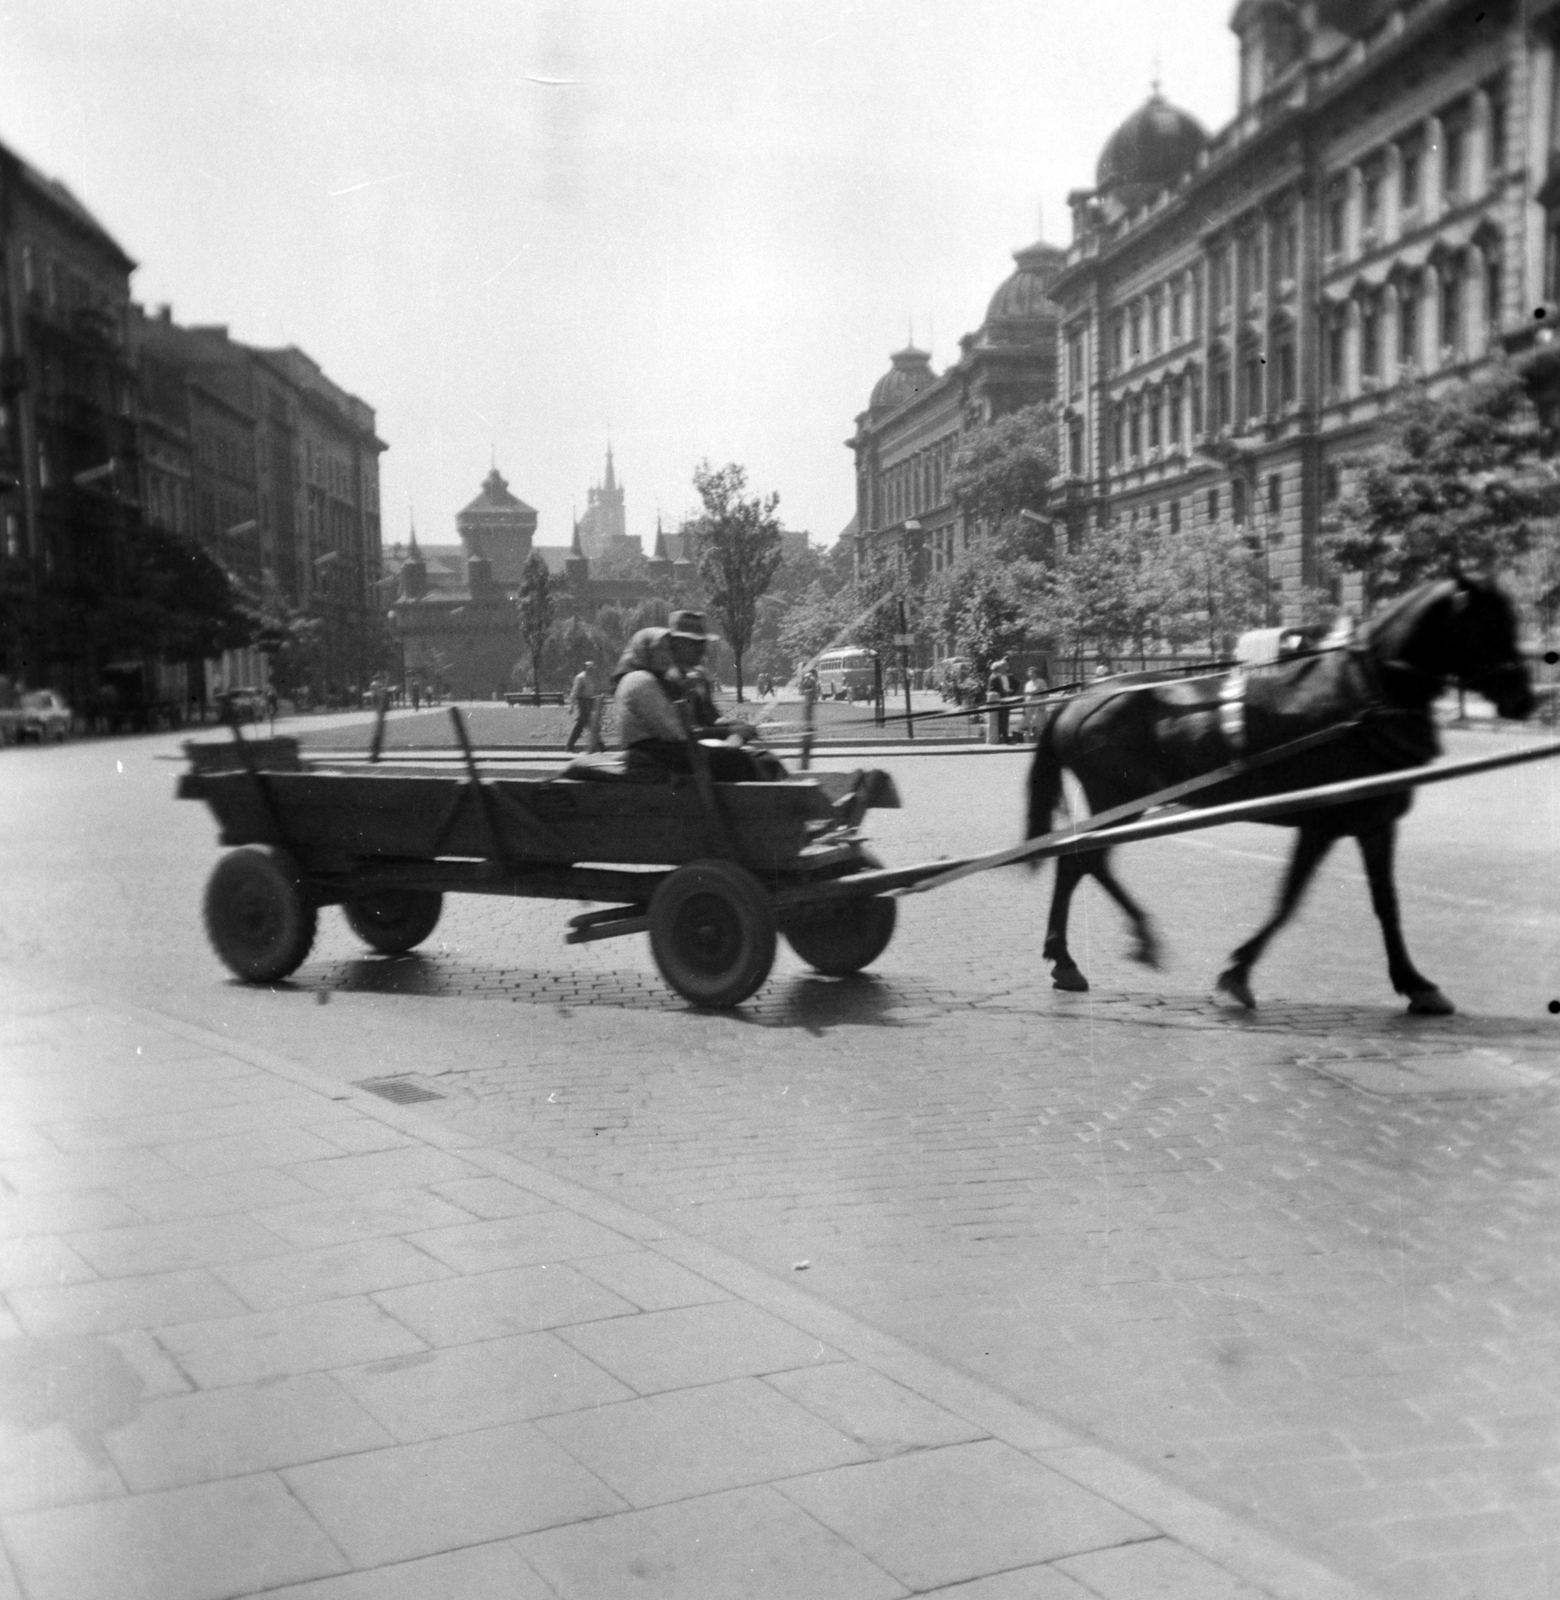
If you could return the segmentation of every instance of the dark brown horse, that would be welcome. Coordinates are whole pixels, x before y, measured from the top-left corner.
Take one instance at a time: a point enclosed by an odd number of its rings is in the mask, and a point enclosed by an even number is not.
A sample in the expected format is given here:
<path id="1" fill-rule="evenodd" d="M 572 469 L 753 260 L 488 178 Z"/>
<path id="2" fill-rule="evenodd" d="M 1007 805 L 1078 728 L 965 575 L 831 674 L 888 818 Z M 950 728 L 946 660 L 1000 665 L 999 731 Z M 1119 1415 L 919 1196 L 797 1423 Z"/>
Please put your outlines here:
<path id="1" fill-rule="evenodd" d="M 1458 577 L 1426 583 L 1397 601 L 1342 645 L 1233 674 L 1170 682 L 1114 678 L 1061 705 L 1042 728 L 1029 782 L 1028 837 L 1046 833 L 1062 797 L 1062 770 L 1074 772 L 1094 813 L 1123 804 L 1328 729 L 1344 730 L 1301 752 L 1235 775 L 1196 795 L 1196 805 L 1218 804 L 1418 766 L 1440 753 L 1431 705 L 1449 684 L 1479 691 L 1504 717 L 1525 718 L 1535 705 L 1510 603 L 1495 587 Z M 1269 941 L 1291 916 L 1320 863 L 1338 838 L 1356 837 L 1385 942 L 1390 980 L 1414 1013 L 1445 1014 L 1455 1007 L 1413 964 L 1402 936 L 1393 869 L 1396 825 L 1413 801 L 1408 791 L 1280 818 L 1299 832 L 1275 910 L 1267 922 L 1234 952 L 1216 987 L 1245 1007 L 1254 1006 L 1249 974 Z M 1135 928 L 1134 958 L 1157 966 L 1157 944 L 1149 919 L 1110 871 L 1107 850 L 1060 857 L 1044 950 L 1056 988 L 1085 991 L 1089 984 L 1067 950 L 1069 901 L 1082 878 L 1091 874 L 1124 910 Z"/>

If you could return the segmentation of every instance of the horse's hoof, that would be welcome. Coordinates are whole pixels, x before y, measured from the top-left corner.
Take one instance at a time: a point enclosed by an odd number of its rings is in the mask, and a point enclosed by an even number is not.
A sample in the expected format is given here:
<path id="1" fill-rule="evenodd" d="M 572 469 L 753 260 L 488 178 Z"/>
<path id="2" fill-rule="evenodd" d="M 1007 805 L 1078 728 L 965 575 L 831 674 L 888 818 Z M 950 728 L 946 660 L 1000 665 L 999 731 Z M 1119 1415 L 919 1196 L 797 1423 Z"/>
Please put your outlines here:
<path id="1" fill-rule="evenodd" d="M 1087 992 L 1090 986 L 1085 975 L 1077 967 L 1058 968 L 1054 969 L 1052 979 L 1054 988 L 1071 992 Z"/>
<path id="2" fill-rule="evenodd" d="M 1151 936 L 1138 938 L 1130 954 L 1130 959 L 1151 969 L 1157 970 L 1161 964 L 1161 953 L 1158 940 Z"/>
<path id="3" fill-rule="evenodd" d="M 1453 1002 L 1439 989 L 1433 986 L 1427 989 L 1414 992 L 1409 996 L 1408 1013 L 1414 1015 L 1424 1015 L 1441 1016 L 1455 1014 L 1456 1008 Z"/>
<path id="4" fill-rule="evenodd" d="M 1245 976 L 1236 968 L 1230 968 L 1219 975 L 1215 986 L 1217 991 L 1233 999 L 1237 1004 L 1246 1009 L 1256 1009 L 1256 1002 Z"/>

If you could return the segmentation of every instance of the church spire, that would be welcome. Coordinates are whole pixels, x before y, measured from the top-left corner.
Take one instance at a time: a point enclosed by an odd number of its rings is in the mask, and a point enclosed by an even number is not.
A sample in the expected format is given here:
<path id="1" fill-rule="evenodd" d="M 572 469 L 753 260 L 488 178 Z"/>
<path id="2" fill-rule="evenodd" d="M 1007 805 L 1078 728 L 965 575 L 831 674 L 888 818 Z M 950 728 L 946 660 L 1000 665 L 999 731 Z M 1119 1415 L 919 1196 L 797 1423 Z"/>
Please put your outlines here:
<path id="1" fill-rule="evenodd" d="M 614 491 L 617 486 L 615 476 L 613 456 L 610 440 L 607 447 L 605 476 L 603 486 L 606 491 Z"/>

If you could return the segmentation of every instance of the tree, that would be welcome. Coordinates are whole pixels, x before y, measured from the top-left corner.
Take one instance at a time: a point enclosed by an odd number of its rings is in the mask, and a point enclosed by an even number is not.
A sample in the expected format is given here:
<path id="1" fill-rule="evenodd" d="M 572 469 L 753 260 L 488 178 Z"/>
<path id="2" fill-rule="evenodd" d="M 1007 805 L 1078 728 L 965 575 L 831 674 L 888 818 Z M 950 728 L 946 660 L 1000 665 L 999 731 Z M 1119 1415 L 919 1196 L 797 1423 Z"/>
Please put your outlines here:
<path id="1" fill-rule="evenodd" d="M 1533 542 L 1534 525 L 1555 482 L 1540 460 L 1547 440 L 1524 371 L 1506 364 L 1439 397 L 1416 389 L 1398 406 L 1387 440 L 1357 461 L 1358 477 L 1341 509 L 1337 527 L 1322 538 L 1324 552 L 1339 568 L 1360 574 L 1367 611 L 1429 577 L 1456 570 L 1491 574 L 1512 568 Z"/>
<path id="2" fill-rule="evenodd" d="M 1164 577 L 1149 536 L 1129 524 L 1115 523 L 1091 530 L 1075 547 L 1060 555 L 1053 566 L 1041 569 L 1028 619 L 1031 631 L 1052 635 L 1081 668 L 1082 657 L 1090 652 L 1117 657 L 1134 645 L 1141 657 L 1149 641 L 1159 630 L 1159 618 L 1164 599 Z"/>
<path id="3" fill-rule="evenodd" d="M 705 509 L 698 525 L 698 568 L 711 606 L 720 622 L 735 661 L 737 700 L 741 703 L 743 686 L 742 663 L 754 630 L 758 600 L 771 585 L 782 559 L 780 525 L 774 514 L 780 498 L 774 492 L 765 497 L 746 496 L 746 471 L 734 462 L 716 471 L 705 461 L 694 471 L 694 484 Z"/>
<path id="4" fill-rule="evenodd" d="M 1048 505 L 1058 467 L 1057 422 L 1054 404 L 1042 401 L 968 431 L 952 456 L 947 487 L 951 497 L 965 517 L 986 522 L 1005 554 L 1033 560 L 1048 559 L 1052 552 L 1048 528 L 1037 519 Z"/>
<path id="5" fill-rule="evenodd" d="M 1204 646 L 1215 658 L 1229 653 L 1240 633 L 1261 624 L 1266 615 L 1266 577 L 1260 556 L 1240 530 L 1227 524 L 1186 528 L 1166 543 L 1162 553 L 1163 593 L 1162 603 L 1163 633 L 1171 643 Z"/>
<path id="6" fill-rule="evenodd" d="M 533 693 L 540 704 L 541 662 L 555 615 L 556 605 L 549 572 L 544 559 L 533 551 L 523 568 L 515 604 L 517 612 L 522 645 L 531 663 Z"/>
<path id="7" fill-rule="evenodd" d="M 1004 562 L 988 549 L 978 550 L 933 581 L 927 593 L 927 609 L 932 627 L 951 643 L 956 655 L 969 661 L 976 679 L 985 680 L 992 662 L 1021 646 L 1026 634 L 1026 615 L 1033 598 L 1028 586 L 1033 580 L 1033 570 L 1026 565 Z"/>

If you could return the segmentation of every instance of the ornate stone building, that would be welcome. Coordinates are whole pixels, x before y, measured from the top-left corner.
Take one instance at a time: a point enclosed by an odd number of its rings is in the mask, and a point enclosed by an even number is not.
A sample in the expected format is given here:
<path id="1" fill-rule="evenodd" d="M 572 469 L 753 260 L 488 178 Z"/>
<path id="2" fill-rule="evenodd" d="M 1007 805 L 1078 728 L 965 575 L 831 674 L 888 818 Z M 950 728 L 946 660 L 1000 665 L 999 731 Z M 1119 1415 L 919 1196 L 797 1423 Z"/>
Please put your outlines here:
<path id="1" fill-rule="evenodd" d="M 930 354 L 911 345 L 891 355 L 889 371 L 879 379 L 847 445 L 855 455 L 857 565 L 900 560 L 924 575 L 952 566 L 978 537 L 978 531 L 956 512 L 946 489 L 948 464 L 965 430 L 1055 394 L 1057 312 L 1049 293 L 1063 262 L 1062 250 L 1039 242 L 1015 253 L 1016 270 L 995 291 L 980 329 L 961 338 L 959 359 L 940 375 L 933 371 Z"/>
<path id="2" fill-rule="evenodd" d="M 1327 580 L 1316 561 L 1316 534 L 1346 484 L 1349 460 L 1372 441 L 1405 383 L 1420 378 L 1437 387 L 1462 378 L 1557 314 L 1556 221 L 1560 216 L 1554 0 L 1241 0 L 1230 20 L 1240 48 L 1239 103 L 1232 121 L 1212 136 L 1156 93 L 1106 141 L 1091 188 L 1071 195 L 1074 239 L 1050 291 L 1062 314 L 1060 376 L 1070 516 L 1079 528 L 1127 518 L 1167 531 L 1209 522 L 1242 526 L 1267 555 L 1274 620 L 1294 618 L 1305 586 Z"/>

